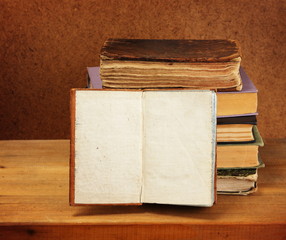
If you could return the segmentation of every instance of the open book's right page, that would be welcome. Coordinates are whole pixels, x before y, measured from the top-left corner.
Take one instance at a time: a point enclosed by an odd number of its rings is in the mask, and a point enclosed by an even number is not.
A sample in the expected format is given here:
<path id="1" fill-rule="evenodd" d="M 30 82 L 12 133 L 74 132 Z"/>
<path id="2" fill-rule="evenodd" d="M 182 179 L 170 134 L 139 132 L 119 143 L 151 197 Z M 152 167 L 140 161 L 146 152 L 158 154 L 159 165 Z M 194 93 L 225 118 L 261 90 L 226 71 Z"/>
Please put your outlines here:
<path id="1" fill-rule="evenodd" d="M 147 203 L 156 203 L 201 206 L 212 206 L 215 198 L 214 180 L 215 174 L 216 121 L 216 96 L 214 92 L 210 91 L 200 91 L 183 90 L 179 91 L 148 91 L 144 92 L 143 118 L 144 131 L 143 148 L 143 183 L 141 201 Z"/>

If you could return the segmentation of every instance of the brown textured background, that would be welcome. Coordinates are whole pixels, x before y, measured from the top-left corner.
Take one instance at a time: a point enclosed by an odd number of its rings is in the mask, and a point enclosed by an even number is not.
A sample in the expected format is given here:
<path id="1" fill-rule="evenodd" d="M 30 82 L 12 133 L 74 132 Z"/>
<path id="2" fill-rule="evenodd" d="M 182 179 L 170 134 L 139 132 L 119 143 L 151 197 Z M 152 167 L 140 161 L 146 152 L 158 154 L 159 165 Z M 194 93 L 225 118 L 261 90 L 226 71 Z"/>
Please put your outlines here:
<path id="1" fill-rule="evenodd" d="M 286 34 L 286 2 L 273 0 L 211 1 L 198 0 L 194 1 L 186 0 L 141 0 L 133 1 L 123 0 L 119 1 L 99 0 L 95 1 L 87 0 L 83 1 L 33 0 L 26 1 L 16 0 L 1 0 L 0 5 L 0 48 L 1 52 L 0 83 L 0 139 L 52 139 L 69 137 L 69 89 L 73 87 L 85 87 L 86 82 L 85 77 L 87 66 L 95 66 L 99 64 L 99 52 L 104 40 L 110 37 L 123 38 L 184 38 L 203 39 L 226 38 L 237 39 L 241 44 L 243 56 L 242 64 L 249 75 L 259 90 L 259 128 L 264 138 L 286 138 L 286 132 L 286 80 L 286 53 Z"/>

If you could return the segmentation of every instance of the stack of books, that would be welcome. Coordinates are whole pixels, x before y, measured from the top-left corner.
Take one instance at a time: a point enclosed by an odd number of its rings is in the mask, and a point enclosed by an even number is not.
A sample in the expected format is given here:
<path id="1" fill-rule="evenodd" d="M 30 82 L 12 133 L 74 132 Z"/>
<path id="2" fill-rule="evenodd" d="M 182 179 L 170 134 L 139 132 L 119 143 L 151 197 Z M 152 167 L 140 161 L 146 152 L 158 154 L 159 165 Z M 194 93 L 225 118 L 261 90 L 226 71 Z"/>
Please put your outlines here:
<path id="1" fill-rule="evenodd" d="M 257 190 L 258 168 L 263 167 L 264 165 L 259 156 L 258 150 L 259 146 L 263 146 L 264 144 L 257 127 L 257 95 L 258 91 L 244 70 L 240 67 L 240 72 L 243 87 L 241 91 L 225 92 L 217 93 L 218 100 L 217 125 L 217 152 L 218 156 L 217 161 L 218 166 L 217 177 L 217 192 L 220 194 L 229 194 L 246 195 L 254 192 Z"/>
<path id="2" fill-rule="evenodd" d="M 237 42 L 228 40 L 137 40 L 109 39 L 101 50 L 101 67 L 88 67 L 88 88 L 139 89 L 161 89 L 170 88 L 183 89 L 209 89 L 216 90 L 217 100 L 217 193 L 222 194 L 232 194 L 245 195 L 257 191 L 258 168 L 263 166 L 258 153 L 258 147 L 264 145 L 257 127 L 257 90 L 245 72 L 240 66 L 240 50 Z"/>

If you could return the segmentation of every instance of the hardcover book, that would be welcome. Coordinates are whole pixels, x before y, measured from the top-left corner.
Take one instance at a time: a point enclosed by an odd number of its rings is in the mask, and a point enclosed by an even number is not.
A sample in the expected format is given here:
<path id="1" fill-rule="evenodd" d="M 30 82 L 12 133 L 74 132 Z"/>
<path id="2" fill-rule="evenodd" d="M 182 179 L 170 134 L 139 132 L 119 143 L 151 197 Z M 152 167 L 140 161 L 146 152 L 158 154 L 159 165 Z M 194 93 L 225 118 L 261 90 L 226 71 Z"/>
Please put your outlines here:
<path id="1" fill-rule="evenodd" d="M 229 117 L 221 118 L 217 118 L 217 142 L 220 143 L 229 143 L 233 142 L 242 143 L 253 142 L 255 141 L 253 133 L 253 126 L 257 124 L 256 114 L 251 116 Z"/>
<path id="2" fill-rule="evenodd" d="M 230 118 L 230 120 L 235 117 L 252 116 L 257 115 L 257 94 L 258 92 L 255 86 L 244 70 L 241 67 L 239 71 L 242 79 L 243 86 L 241 91 L 221 92 L 217 92 L 217 118 Z M 87 67 L 88 75 L 88 88 L 102 89 L 102 81 L 100 77 L 100 67 Z"/>
<path id="3" fill-rule="evenodd" d="M 258 103 L 257 98 L 258 91 L 257 89 L 251 80 L 242 67 L 239 70 L 242 81 L 242 90 L 238 92 L 239 91 L 223 92 L 218 92 L 217 97 L 218 104 L 218 108 L 217 117 L 229 117 L 246 116 L 257 115 L 257 107 Z"/>
<path id="4" fill-rule="evenodd" d="M 104 44 L 101 50 L 100 59 L 100 70 L 102 82 L 104 87 L 113 88 L 130 88 L 137 89 L 160 88 L 180 88 L 209 89 L 221 91 L 237 90 L 241 90 L 242 85 L 239 70 L 241 58 L 240 53 L 240 49 L 237 41 L 231 40 L 202 40 L 170 39 L 108 39 Z"/>
<path id="5" fill-rule="evenodd" d="M 256 191 L 257 189 L 257 184 L 258 172 L 257 168 L 253 168 L 249 169 L 236 169 L 218 170 L 217 181 L 217 190 L 218 194 L 230 194 L 243 195 L 247 195 Z"/>
<path id="6" fill-rule="evenodd" d="M 227 143 L 234 142 L 241 143 L 252 142 L 254 141 L 253 130 L 253 125 L 251 124 L 219 124 L 221 125 L 217 125 L 217 142 L 220 143 Z"/>
<path id="7" fill-rule="evenodd" d="M 254 125 L 252 129 L 253 130 L 254 142 L 246 143 L 219 143 L 217 146 L 217 168 L 247 168 L 256 167 L 260 165 L 258 154 L 258 148 L 264 145 L 264 143 L 256 125 Z"/>
<path id="8" fill-rule="evenodd" d="M 215 163 L 216 147 L 216 94 L 211 91 L 193 91 L 189 90 L 177 91 L 133 91 L 76 89 L 71 91 L 71 122 L 72 126 L 71 139 L 71 175 L 70 182 L 71 190 L 70 201 L 72 205 L 83 204 L 133 204 L 152 203 L 203 206 L 212 206 L 216 196 L 215 183 L 216 167 Z"/>
<path id="9" fill-rule="evenodd" d="M 219 168 L 217 170 L 217 193 L 220 194 L 243 195 L 247 195 L 249 194 L 257 191 L 258 169 L 261 168 L 265 167 L 264 163 L 262 161 L 259 156 L 259 165 L 254 167 L 248 168 L 227 168 L 229 169 Z"/>

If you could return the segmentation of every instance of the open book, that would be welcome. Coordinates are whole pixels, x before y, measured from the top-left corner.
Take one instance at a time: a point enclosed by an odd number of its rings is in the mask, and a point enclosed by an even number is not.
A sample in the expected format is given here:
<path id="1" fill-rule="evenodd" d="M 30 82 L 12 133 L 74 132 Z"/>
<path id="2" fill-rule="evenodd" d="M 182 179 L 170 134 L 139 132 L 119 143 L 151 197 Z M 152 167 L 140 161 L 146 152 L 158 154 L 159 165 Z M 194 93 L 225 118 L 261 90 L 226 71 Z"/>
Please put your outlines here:
<path id="1" fill-rule="evenodd" d="M 216 94 L 211 91 L 176 90 L 160 91 L 132 91 L 81 89 L 73 89 L 71 93 L 72 132 L 71 137 L 71 195 L 70 201 L 72 205 L 81 204 L 130 204 L 153 203 L 204 206 L 209 206 L 213 205 L 216 193 L 215 188 L 216 124 Z"/>

